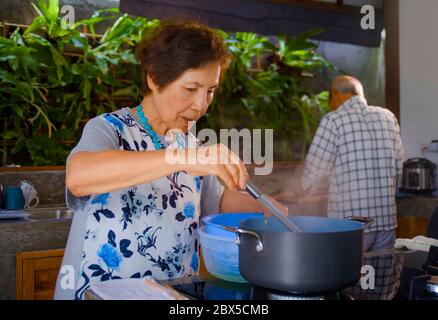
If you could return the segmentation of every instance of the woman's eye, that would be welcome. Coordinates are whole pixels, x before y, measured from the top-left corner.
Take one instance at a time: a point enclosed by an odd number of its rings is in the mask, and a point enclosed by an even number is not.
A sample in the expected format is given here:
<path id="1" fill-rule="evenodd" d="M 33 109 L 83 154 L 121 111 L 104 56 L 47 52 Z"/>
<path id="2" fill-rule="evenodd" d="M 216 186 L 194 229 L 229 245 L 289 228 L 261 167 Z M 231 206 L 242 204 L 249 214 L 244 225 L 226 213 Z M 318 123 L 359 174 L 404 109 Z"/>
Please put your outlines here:
<path id="1" fill-rule="evenodd" d="M 213 94 L 215 90 L 208 90 L 207 93 L 211 95 L 212 94 Z"/>
<path id="2" fill-rule="evenodd" d="M 186 88 L 189 92 L 193 92 L 196 91 L 196 88 Z"/>

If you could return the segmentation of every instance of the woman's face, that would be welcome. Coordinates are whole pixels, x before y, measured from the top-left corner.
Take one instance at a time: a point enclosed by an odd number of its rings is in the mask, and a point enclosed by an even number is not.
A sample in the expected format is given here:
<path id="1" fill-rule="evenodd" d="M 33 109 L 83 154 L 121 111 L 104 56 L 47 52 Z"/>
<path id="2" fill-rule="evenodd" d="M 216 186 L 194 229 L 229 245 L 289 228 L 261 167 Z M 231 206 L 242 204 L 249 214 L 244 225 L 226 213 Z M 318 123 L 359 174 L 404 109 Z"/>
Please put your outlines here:
<path id="1" fill-rule="evenodd" d="M 179 129 L 186 133 L 189 129 L 188 122 L 197 120 L 205 114 L 213 98 L 215 90 L 218 86 L 221 72 L 221 65 L 217 62 L 213 62 L 195 69 L 190 69 L 186 71 L 177 79 L 165 87 L 161 91 L 148 77 L 148 83 L 149 87 L 152 91 L 152 97 L 161 121 L 165 123 L 168 129 Z"/>

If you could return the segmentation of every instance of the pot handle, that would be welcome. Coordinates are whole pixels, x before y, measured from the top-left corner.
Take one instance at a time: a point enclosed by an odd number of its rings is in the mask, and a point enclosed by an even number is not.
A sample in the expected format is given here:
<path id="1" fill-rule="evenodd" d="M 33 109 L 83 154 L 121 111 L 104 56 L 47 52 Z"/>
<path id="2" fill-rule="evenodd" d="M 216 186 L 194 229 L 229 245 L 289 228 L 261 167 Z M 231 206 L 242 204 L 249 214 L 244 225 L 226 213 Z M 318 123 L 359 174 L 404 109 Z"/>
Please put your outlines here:
<path id="1" fill-rule="evenodd" d="M 362 223 L 364 224 L 363 229 L 367 228 L 367 227 L 375 222 L 375 219 L 366 217 L 356 216 L 351 216 L 344 219 L 345 220 L 350 220 Z"/>
<path id="2" fill-rule="evenodd" d="M 236 228 L 228 226 L 221 226 L 224 230 L 236 233 L 237 235 L 236 245 L 240 245 L 240 236 L 241 234 L 245 234 L 253 236 L 256 238 L 258 243 L 257 242 L 256 251 L 258 252 L 262 252 L 264 248 L 260 236 L 255 232 L 238 228 Z"/>

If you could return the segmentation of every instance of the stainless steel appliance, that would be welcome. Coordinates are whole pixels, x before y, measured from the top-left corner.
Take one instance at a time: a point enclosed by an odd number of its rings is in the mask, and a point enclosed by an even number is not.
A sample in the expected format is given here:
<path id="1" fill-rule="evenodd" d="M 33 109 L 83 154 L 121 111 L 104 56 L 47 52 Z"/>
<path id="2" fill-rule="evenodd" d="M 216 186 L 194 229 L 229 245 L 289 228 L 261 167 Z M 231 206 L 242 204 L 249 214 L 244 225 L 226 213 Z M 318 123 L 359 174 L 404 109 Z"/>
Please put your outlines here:
<path id="1" fill-rule="evenodd" d="M 435 189 L 436 165 L 432 162 L 426 159 L 422 158 L 413 158 L 415 159 L 410 159 L 405 162 L 403 168 L 403 174 L 401 191 L 405 192 L 418 193 L 432 193 Z"/>

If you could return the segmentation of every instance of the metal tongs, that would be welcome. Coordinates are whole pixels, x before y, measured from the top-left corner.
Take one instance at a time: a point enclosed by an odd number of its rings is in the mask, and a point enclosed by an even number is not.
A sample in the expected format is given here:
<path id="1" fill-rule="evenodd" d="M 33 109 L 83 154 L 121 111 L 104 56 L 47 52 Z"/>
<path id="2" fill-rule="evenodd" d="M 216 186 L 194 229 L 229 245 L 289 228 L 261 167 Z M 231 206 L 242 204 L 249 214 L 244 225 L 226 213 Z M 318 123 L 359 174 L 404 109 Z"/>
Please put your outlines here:
<path id="1" fill-rule="evenodd" d="M 258 201 L 271 212 L 272 212 L 274 216 L 292 232 L 302 232 L 302 230 L 295 224 L 291 221 L 278 209 L 276 207 L 266 196 L 262 194 L 258 188 L 250 181 L 248 180 L 246 190 L 252 197 Z M 171 133 L 176 143 L 178 148 L 187 148 L 187 143 L 186 139 L 181 132 L 176 131 Z M 195 141 L 199 147 L 201 142 L 195 138 Z"/>
<path id="2" fill-rule="evenodd" d="M 246 190 L 251 196 L 262 204 L 266 208 L 284 225 L 292 232 L 302 232 L 302 230 L 285 215 L 273 204 L 271 200 L 261 193 L 261 191 L 250 181 L 247 182 Z"/>

